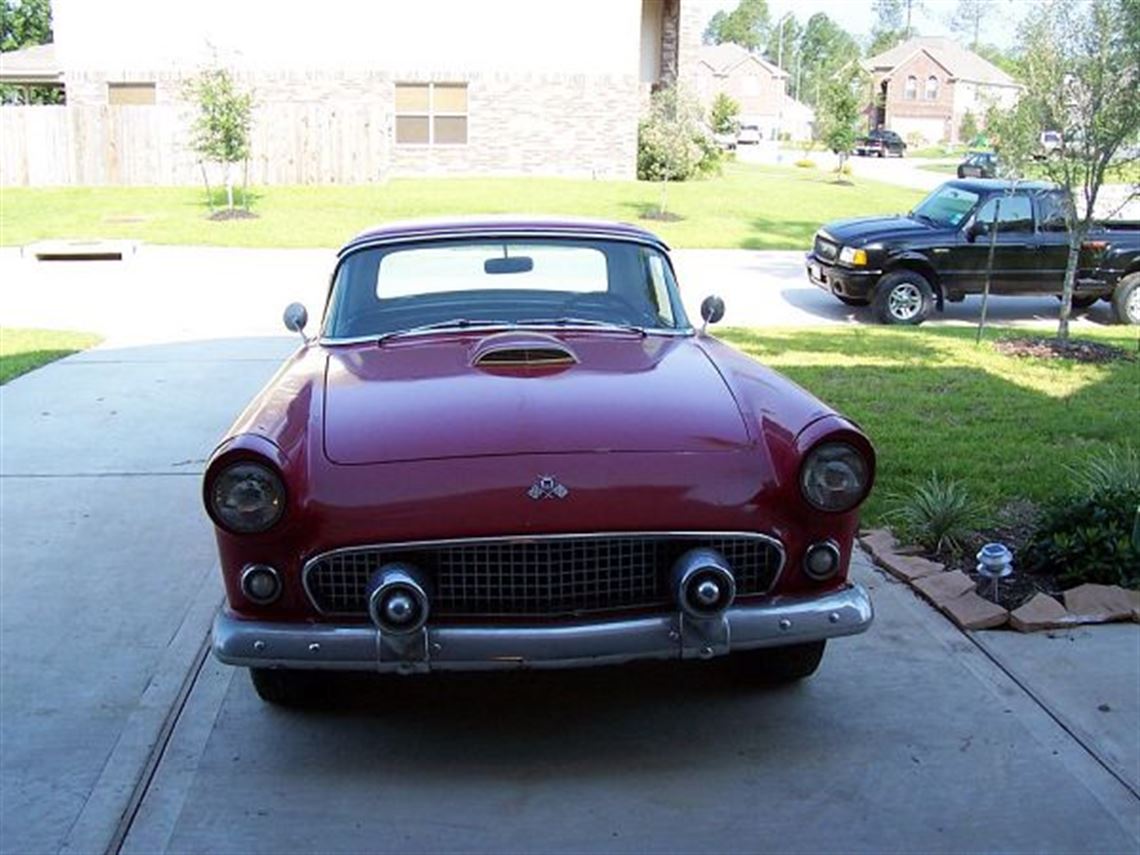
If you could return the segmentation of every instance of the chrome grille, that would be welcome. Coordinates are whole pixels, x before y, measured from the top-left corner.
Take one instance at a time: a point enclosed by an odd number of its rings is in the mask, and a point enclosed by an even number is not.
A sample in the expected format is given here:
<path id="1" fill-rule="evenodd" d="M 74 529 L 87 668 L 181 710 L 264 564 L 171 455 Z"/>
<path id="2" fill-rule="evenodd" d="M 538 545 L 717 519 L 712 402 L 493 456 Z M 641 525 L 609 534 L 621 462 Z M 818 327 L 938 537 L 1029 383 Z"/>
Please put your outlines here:
<path id="1" fill-rule="evenodd" d="M 838 246 L 835 244 L 821 237 L 817 233 L 814 243 L 814 251 L 817 257 L 825 260 L 834 261 L 838 254 Z"/>
<path id="2" fill-rule="evenodd" d="M 634 608 L 666 606 L 672 600 L 666 576 L 674 560 L 688 549 L 705 545 L 721 552 L 736 576 L 738 595 L 764 593 L 772 587 L 784 561 L 781 547 L 768 536 L 743 534 L 713 535 L 620 534 L 592 536 L 556 536 L 410 543 L 339 550 L 310 560 L 304 570 L 305 588 L 315 607 L 323 613 L 365 615 L 367 581 L 376 568 L 390 561 L 404 561 L 415 565 L 427 576 L 432 587 L 431 608 L 434 616 L 558 616 Z"/>

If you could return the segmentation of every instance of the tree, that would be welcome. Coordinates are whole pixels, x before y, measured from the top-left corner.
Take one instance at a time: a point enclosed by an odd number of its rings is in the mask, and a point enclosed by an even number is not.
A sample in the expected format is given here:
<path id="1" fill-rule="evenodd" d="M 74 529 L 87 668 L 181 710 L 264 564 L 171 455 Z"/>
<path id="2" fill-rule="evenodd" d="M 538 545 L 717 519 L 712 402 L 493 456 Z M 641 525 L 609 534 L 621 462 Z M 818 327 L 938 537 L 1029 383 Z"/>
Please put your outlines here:
<path id="1" fill-rule="evenodd" d="M 972 112 L 967 110 L 962 117 L 959 128 L 959 140 L 969 145 L 973 143 L 979 132 L 978 126 L 976 118 Z"/>
<path id="2" fill-rule="evenodd" d="M 706 40 L 715 44 L 719 44 L 728 42 L 737 44 L 751 51 L 760 50 L 765 44 L 769 26 L 769 15 L 766 0 L 739 0 L 737 7 L 727 15 L 722 12 L 715 14 L 710 21 L 705 33 Z"/>
<path id="3" fill-rule="evenodd" d="M 192 148 L 203 161 L 223 164 L 224 170 L 228 209 L 232 211 L 234 206 L 234 166 L 249 157 L 253 98 L 251 93 L 239 91 L 228 71 L 214 67 L 203 72 L 188 83 L 188 96 L 197 102 L 199 112 L 192 129 Z"/>
<path id="4" fill-rule="evenodd" d="M 869 55 L 876 55 L 893 47 L 904 40 L 903 22 L 904 18 L 904 0 L 873 0 L 872 9 L 876 17 L 871 33 L 872 39 L 869 49 Z"/>
<path id="5" fill-rule="evenodd" d="M 737 120 L 740 110 L 740 104 L 724 92 L 719 92 L 714 99 L 710 108 L 710 125 L 714 133 L 723 134 L 735 133 L 737 125 Z"/>
<path id="6" fill-rule="evenodd" d="M 963 38 L 968 38 L 971 50 L 977 52 L 979 45 L 979 37 L 981 26 L 988 12 L 996 11 L 994 5 L 986 0 L 958 0 L 958 4 L 949 21 L 951 31 Z"/>
<path id="7" fill-rule="evenodd" d="M 986 43 L 980 43 L 973 47 L 974 52 L 1014 78 L 1020 80 L 1022 74 L 1021 65 L 1021 58 L 1015 53 L 1004 50 L 994 45 Z"/>
<path id="8" fill-rule="evenodd" d="M 51 43 L 53 39 L 51 11 L 48 0 L 4 0 L 0 7 L 0 50 L 7 52 L 31 46 Z M 63 90 L 57 86 L 43 86 L 21 87 L 9 85 L 0 85 L 0 103 L 58 104 L 63 102 Z"/>
<path id="9" fill-rule="evenodd" d="M 661 198 L 657 217 L 664 218 L 667 214 L 667 185 L 669 181 L 681 181 L 719 169 L 720 151 L 706 135 L 702 126 L 702 110 L 697 100 L 674 86 L 654 92 L 651 98 L 649 115 L 639 124 L 638 153 L 638 179 L 661 182 Z"/>
<path id="10" fill-rule="evenodd" d="M 855 62 L 859 58 L 860 50 L 857 41 L 824 13 L 816 13 L 807 21 L 799 47 L 803 62 L 802 78 L 796 98 L 815 107 L 820 102 L 823 88 L 840 69 Z"/>
<path id="11" fill-rule="evenodd" d="M 1067 342 L 1079 253 L 1099 213 L 1097 205 L 1109 171 L 1139 161 L 1134 148 L 1140 137 L 1140 51 L 1140 3 L 1135 0 L 1092 0 L 1080 5 L 1063 0 L 1053 0 L 1026 23 L 1022 31 L 1025 90 L 1016 107 L 994 116 L 993 126 L 1000 155 L 1009 167 L 1024 169 L 1037 149 L 1041 130 L 1059 130 L 1063 136 L 1059 156 L 1046 159 L 1039 168 L 1064 191 L 1069 202 L 1065 212 L 1070 237 L 1057 338 Z M 1117 207 L 1140 192 L 1140 184 L 1134 184 L 1122 197 L 1112 200 Z M 1127 157 L 1120 157 L 1128 146 L 1131 150 Z"/>
<path id="12" fill-rule="evenodd" d="M 824 144 L 839 156 L 838 174 L 842 177 L 844 167 L 858 135 L 857 124 L 860 118 L 861 98 L 865 84 L 857 67 L 852 66 L 850 70 L 837 75 L 827 84 L 817 109 L 820 137 Z"/>

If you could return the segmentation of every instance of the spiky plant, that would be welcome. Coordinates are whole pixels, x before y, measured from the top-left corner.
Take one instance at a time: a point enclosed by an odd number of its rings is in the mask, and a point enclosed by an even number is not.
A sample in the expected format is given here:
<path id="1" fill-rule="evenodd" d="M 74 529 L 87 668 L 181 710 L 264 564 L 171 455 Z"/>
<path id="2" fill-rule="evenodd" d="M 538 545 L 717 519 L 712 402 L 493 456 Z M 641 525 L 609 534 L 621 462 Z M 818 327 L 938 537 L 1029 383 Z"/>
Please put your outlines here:
<path id="1" fill-rule="evenodd" d="M 893 506 L 888 513 L 888 518 L 894 523 L 904 538 L 918 543 L 933 553 L 960 552 L 967 537 L 975 531 L 980 521 L 980 516 L 963 483 L 952 479 L 943 479 L 937 473 L 933 473 L 906 493 L 893 495 Z"/>

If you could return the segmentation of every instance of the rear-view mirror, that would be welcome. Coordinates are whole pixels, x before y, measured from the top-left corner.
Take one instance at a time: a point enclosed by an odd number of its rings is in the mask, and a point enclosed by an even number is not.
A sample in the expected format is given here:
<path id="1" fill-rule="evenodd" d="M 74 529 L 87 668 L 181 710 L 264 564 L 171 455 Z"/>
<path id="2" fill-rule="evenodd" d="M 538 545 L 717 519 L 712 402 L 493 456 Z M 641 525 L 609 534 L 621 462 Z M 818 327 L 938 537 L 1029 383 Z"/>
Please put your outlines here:
<path id="1" fill-rule="evenodd" d="M 526 256 L 514 256 L 488 259 L 484 262 L 484 272 L 489 275 L 512 274 L 523 273 L 532 271 L 534 265 L 533 258 Z"/>

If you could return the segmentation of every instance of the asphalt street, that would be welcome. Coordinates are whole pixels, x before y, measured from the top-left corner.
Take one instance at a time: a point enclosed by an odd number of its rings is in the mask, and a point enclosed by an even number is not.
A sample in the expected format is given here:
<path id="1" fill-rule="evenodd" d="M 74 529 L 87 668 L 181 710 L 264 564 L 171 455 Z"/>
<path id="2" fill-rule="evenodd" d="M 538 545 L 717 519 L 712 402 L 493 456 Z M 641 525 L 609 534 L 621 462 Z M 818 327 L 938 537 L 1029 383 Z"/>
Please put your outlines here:
<path id="1" fill-rule="evenodd" d="M 1133 714 L 1140 691 L 1140 627 L 1129 627 L 1107 648 L 1073 632 L 1067 667 L 1086 671 L 1082 694 L 1055 705 L 1047 682 L 1034 682 L 1055 655 L 1040 648 L 1006 651 L 1016 670 L 866 565 L 855 573 L 872 587 L 879 618 L 869 635 L 834 642 L 816 679 L 779 691 L 734 686 L 718 668 L 652 666 L 572 673 L 345 680 L 334 686 L 326 712 L 290 713 L 260 704 L 244 675 L 204 657 L 209 622 L 221 599 L 210 527 L 200 507 L 199 474 L 215 440 L 297 341 L 279 327 L 283 303 L 300 298 L 317 314 L 332 255 L 325 251 L 248 251 L 145 248 L 130 262 L 39 265 L 0 251 L 0 312 L 5 324 L 63 326 L 101 332 L 108 342 L 0 387 L 0 851 L 7 852 L 576 851 L 1136 851 L 1140 845 L 1140 776 L 1119 723 L 1100 740 L 1097 686 L 1114 686 L 1114 714 Z M 728 322 L 794 325 L 863 322 L 804 283 L 796 253 L 682 252 L 678 260 L 687 303 L 714 289 L 729 300 Z M 1053 306 L 1029 300 L 1009 309 L 1015 322 L 1027 322 Z"/>

